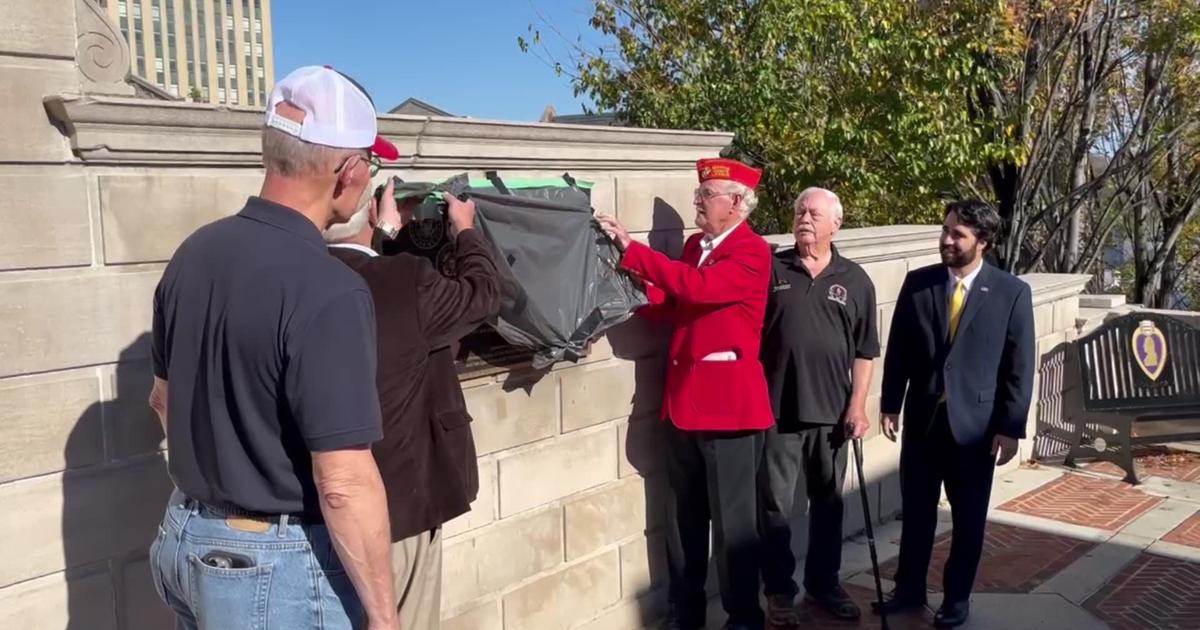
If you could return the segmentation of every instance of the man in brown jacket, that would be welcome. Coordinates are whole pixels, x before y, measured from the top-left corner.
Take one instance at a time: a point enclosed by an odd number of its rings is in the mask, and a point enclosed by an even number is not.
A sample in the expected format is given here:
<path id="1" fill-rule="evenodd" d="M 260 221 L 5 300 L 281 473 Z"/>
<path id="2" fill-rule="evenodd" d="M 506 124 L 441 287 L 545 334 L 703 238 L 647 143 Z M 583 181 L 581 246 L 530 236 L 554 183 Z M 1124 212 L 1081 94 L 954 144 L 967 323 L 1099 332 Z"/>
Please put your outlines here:
<path id="1" fill-rule="evenodd" d="M 325 234 L 331 254 L 363 276 L 374 300 L 377 323 L 377 382 L 383 419 L 384 438 L 373 447 L 387 495 L 393 542 L 393 565 L 400 623 L 405 630 L 424 630 L 438 627 L 441 571 L 441 528 L 444 523 L 468 510 L 478 491 L 478 468 L 469 417 L 455 369 L 451 344 L 498 312 L 500 295 L 499 277 L 489 244 L 474 227 L 475 205 L 446 194 L 446 217 L 455 240 L 453 278 L 441 274 L 428 260 L 412 255 L 380 256 L 370 247 L 377 228 L 383 238 L 393 237 L 407 221 L 398 210 L 390 180 L 379 202 L 361 210 L 346 224 L 332 226 Z"/>

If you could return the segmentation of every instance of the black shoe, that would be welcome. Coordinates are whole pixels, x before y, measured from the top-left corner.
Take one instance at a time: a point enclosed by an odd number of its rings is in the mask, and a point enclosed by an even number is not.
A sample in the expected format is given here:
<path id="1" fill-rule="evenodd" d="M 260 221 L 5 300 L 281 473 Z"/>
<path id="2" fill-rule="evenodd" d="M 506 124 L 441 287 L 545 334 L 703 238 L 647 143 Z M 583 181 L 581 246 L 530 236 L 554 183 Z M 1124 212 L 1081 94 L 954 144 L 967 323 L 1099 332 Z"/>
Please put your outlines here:
<path id="1" fill-rule="evenodd" d="M 933 625 L 937 628 L 950 628 L 957 627 L 965 623 L 969 615 L 969 602 L 964 600 L 959 602 L 951 603 L 944 603 L 938 610 L 935 615 Z"/>
<path id="2" fill-rule="evenodd" d="M 862 612 L 841 585 L 835 585 L 834 587 L 815 592 L 811 591 L 806 591 L 806 597 L 832 615 L 841 619 L 852 620 L 860 618 Z"/>
<path id="3" fill-rule="evenodd" d="M 924 606 L 927 602 L 927 595 L 923 592 L 918 594 L 902 592 L 897 589 L 892 591 L 883 601 L 882 606 L 877 602 L 872 602 L 872 609 L 877 615 L 881 612 L 890 615 Z"/>
<path id="4" fill-rule="evenodd" d="M 666 619 L 663 625 L 664 630 L 702 630 L 705 626 L 704 609 L 702 608 L 697 611 L 690 611 L 686 612 L 681 606 L 671 605 Z"/>

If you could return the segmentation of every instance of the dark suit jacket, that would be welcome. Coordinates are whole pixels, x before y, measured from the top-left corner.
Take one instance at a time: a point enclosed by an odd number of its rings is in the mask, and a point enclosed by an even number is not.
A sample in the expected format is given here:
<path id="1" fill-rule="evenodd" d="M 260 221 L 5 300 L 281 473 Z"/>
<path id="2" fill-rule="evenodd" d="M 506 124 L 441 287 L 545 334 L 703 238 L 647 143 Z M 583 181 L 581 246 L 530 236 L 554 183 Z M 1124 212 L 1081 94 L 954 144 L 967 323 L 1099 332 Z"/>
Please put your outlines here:
<path id="1" fill-rule="evenodd" d="M 990 439 L 997 434 L 1024 439 L 1026 421 L 1031 402 L 1035 357 L 1035 336 L 1030 285 L 1012 275 L 985 263 L 971 286 L 954 343 L 948 341 L 949 275 L 946 267 L 939 264 L 910 272 L 904 281 L 892 321 L 885 358 L 880 411 L 891 414 L 900 412 L 903 403 L 905 435 L 922 434 L 932 421 L 940 395 L 945 391 L 948 416 L 955 440 L 963 446 Z"/>
<path id="2" fill-rule="evenodd" d="M 475 229 L 460 233 L 455 251 L 457 276 L 443 277 L 427 259 L 407 254 L 373 257 L 354 249 L 330 248 L 330 252 L 364 277 L 372 294 L 377 322 L 377 382 L 383 419 L 384 439 L 373 446 L 387 495 L 394 542 L 434 528 L 467 511 L 479 488 L 476 453 L 463 394 L 459 385 L 450 344 L 496 314 L 499 308 L 499 278 L 489 245 Z"/>

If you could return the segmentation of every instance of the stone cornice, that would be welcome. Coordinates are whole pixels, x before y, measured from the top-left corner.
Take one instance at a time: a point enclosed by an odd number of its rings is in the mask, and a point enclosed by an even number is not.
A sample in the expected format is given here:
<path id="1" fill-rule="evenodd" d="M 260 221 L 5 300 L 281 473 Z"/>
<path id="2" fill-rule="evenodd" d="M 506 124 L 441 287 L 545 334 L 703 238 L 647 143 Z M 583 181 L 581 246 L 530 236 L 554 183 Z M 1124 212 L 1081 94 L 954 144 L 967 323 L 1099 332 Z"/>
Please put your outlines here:
<path id="1" fill-rule="evenodd" d="M 611 170 L 690 170 L 697 158 L 715 156 L 732 140 L 732 133 L 679 131 L 538 123 L 505 122 L 457 118 L 386 115 L 379 118 L 380 132 L 397 144 L 403 157 L 396 165 L 402 168 L 440 169 Z M 205 104 L 87 96 L 50 96 L 44 102 L 53 122 L 70 138 L 75 157 L 86 164 L 259 165 L 262 110 L 250 108 L 229 108 Z"/>
<path id="2" fill-rule="evenodd" d="M 1030 273 L 1019 277 L 1031 286 L 1033 303 L 1037 305 L 1056 301 L 1082 294 L 1092 277 L 1091 275 L 1083 274 Z"/>
<path id="3" fill-rule="evenodd" d="M 834 242 L 840 254 L 861 264 L 866 263 L 911 258 L 937 254 L 939 249 L 938 238 L 941 226 L 912 225 L 894 225 L 862 228 L 848 228 L 841 231 L 835 236 Z M 791 247 L 795 241 L 791 234 L 765 236 L 767 242 L 780 247 Z"/>

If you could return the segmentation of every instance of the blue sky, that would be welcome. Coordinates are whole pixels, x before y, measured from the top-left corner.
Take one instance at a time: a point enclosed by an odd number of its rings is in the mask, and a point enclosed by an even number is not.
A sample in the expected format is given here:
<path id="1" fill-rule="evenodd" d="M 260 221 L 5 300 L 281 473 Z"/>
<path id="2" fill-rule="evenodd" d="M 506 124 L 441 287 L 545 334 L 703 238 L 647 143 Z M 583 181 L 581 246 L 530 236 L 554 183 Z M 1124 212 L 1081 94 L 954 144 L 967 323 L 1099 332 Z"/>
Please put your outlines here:
<path id="1" fill-rule="evenodd" d="M 338 0 L 277 0 L 272 3 L 276 75 L 277 80 L 298 66 L 328 63 L 354 77 L 366 87 L 382 113 L 412 95 L 454 114 L 478 118 L 535 121 L 549 103 L 561 114 L 582 112 L 581 100 L 574 97 L 568 76 L 557 77 L 546 63 L 518 49 L 517 40 L 531 23 L 543 31 L 543 37 L 557 48 L 562 48 L 539 17 L 539 13 L 571 39 L 581 34 L 592 41 L 599 41 L 589 24 L 592 3 L 588 0 Z"/>

